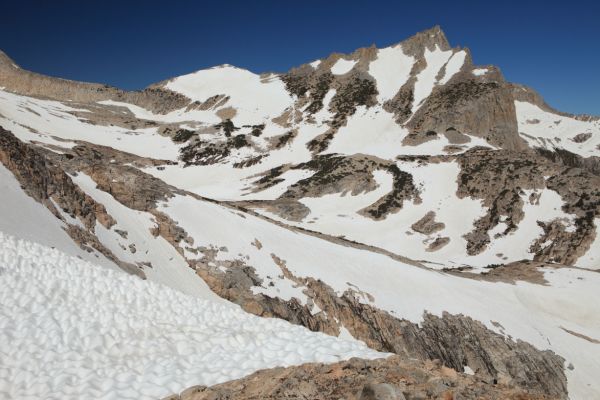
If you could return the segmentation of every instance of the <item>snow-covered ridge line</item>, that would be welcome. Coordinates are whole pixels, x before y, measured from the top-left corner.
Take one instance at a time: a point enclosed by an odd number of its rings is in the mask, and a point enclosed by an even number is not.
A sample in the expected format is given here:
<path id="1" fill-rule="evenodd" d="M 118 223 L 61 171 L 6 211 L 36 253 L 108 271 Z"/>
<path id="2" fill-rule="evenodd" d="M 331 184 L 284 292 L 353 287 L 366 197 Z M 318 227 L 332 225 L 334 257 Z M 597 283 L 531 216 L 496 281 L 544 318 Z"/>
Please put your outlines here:
<path id="1" fill-rule="evenodd" d="M 65 399 L 95 398 L 102 399 L 155 399 L 197 384 L 210 385 L 245 376 L 259 369 L 313 362 L 332 362 L 353 357 L 378 358 L 386 355 L 370 350 L 361 342 L 340 339 L 307 330 L 277 319 L 264 319 L 245 313 L 237 306 L 193 298 L 166 287 L 115 271 L 110 271 L 49 248 L 0 233 L 0 309 L 0 397 L 8 399 L 60 398 Z"/>

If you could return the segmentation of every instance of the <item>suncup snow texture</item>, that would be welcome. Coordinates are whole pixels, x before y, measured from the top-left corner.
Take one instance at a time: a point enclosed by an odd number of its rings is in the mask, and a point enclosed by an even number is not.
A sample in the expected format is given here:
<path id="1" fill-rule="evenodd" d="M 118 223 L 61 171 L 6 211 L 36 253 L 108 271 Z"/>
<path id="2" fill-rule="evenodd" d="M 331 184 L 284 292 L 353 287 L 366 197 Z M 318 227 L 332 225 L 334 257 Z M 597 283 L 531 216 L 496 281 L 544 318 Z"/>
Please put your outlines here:
<path id="1" fill-rule="evenodd" d="M 247 314 L 235 305 L 214 302 L 191 297 L 166 287 L 117 271 L 112 271 L 80 260 L 53 249 L 12 237 L 0 232 L 0 384 L 0 398 L 21 400 L 47 398 L 74 399 L 155 399 L 197 384 L 211 385 L 242 377 L 260 369 L 301 364 L 307 362 L 333 362 L 354 357 L 379 358 L 387 355 L 370 350 L 360 342 L 335 338 L 275 319 L 264 319 Z"/>

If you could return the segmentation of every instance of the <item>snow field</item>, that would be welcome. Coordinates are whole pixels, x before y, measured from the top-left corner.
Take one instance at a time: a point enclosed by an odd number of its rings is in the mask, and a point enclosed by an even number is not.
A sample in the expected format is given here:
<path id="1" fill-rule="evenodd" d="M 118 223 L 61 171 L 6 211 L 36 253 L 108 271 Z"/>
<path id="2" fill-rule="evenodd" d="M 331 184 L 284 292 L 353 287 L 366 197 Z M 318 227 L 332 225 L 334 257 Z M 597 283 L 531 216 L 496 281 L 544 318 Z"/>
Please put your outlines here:
<path id="1" fill-rule="evenodd" d="M 463 314 L 481 322 L 490 329 L 510 337 L 527 341 L 539 349 L 549 349 L 564 357 L 575 369 L 566 371 L 571 399 L 597 398 L 600 394 L 600 383 L 596 378 L 600 372 L 600 347 L 594 343 L 567 332 L 563 328 L 600 340 L 600 320 L 597 316 L 597 306 L 600 302 L 600 293 L 597 289 L 600 279 L 598 273 L 574 268 L 543 269 L 548 286 L 524 282 L 513 284 L 483 281 L 454 276 L 401 263 L 381 254 L 332 243 L 316 237 L 289 230 L 252 215 L 241 215 L 234 210 L 214 204 L 177 195 L 159 207 L 193 237 L 195 246 L 227 248 L 218 254 L 220 260 L 242 259 L 246 264 L 253 267 L 263 282 L 255 291 L 276 295 L 296 297 L 302 304 L 306 301 L 301 287 L 282 276 L 282 272 L 271 257 L 272 253 L 285 262 L 286 268 L 297 277 L 310 277 L 321 280 L 339 294 L 350 288 L 368 293 L 375 298 L 372 302 L 365 296 L 361 301 L 372 304 L 396 317 L 419 323 L 425 311 L 439 316 L 445 311 L 454 314 Z M 256 239 L 262 243 L 261 249 L 251 245 Z M 381 184 L 385 186 L 387 178 L 379 176 Z M 492 321 L 499 323 L 503 328 L 499 329 Z"/>
<path id="2" fill-rule="evenodd" d="M 459 72 L 464 63 L 467 53 L 462 50 L 456 52 L 452 55 L 448 61 L 445 66 L 445 73 L 442 79 L 438 80 L 438 84 L 446 84 L 455 74 Z"/>
<path id="3" fill-rule="evenodd" d="M 576 154 L 586 157 L 599 155 L 600 137 L 600 121 L 582 121 L 569 117 L 565 117 L 545 111 L 533 104 L 527 102 L 515 101 L 515 105 L 517 116 L 518 128 L 522 138 L 528 142 L 531 147 L 538 147 L 547 148 L 551 150 L 555 148 L 562 148 Z M 590 134 L 589 138 L 579 143 L 573 139 L 579 134 Z"/>
<path id="4" fill-rule="evenodd" d="M 421 104 L 431 92 L 436 83 L 436 77 L 441 69 L 449 60 L 453 54 L 453 50 L 443 51 L 436 45 L 436 46 L 433 52 L 426 48 L 424 55 L 427 64 L 424 70 L 423 70 L 418 74 L 414 89 L 414 98 L 412 108 L 413 115 L 418 110 Z"/>
<path id="5" fill-rule="evenodd" d="M 223 107 L 233 107 L 236 111 L 236 115 L 232 119 L 237 125 L 246 124 L 258 124 L 282 114 L 285 109 L 293 104 L 293 99 L 286 90 L 283 82 L 275 74 L 267 77 L 255 74 L 247 70 L 226 65 L 216 67 L 202 70 L 175 78 L 166 84 L 166 88 L 182 94 L 194 101 L 204 101 L 215 95 L 226 95 L 231 98 Z"/>
<path id="6" fill-rule="evenodd" d="M 159 135 L 156 128 L 149 128 L 130 130 L 121 127 L 96 125 L 87 123 L 85 119 L 77 117 L 70 113 L 76 111 L 89 111 L 83 109 L 79 110 L 57 101 L 38 99 L 0 91 L 0 124 L 6 129 L 11 131 L 20 139 L 24 141 L 37 141 L 47 144 L 51 144 L 63 147 L 73 147 L 76 140 L 107 146 L 144 157 L 173 160 L 177 159 L 180 146 L 172 142 L 170 138 Z M 66 140 L 61 142 L 54 137 Z M 144 145 L 140 146 L 142 140 Z"/>
<path id="7" fill-rule="evenodd" d="M 118 222 L 109 230 L 99 223 L 96 224 L 95 232 L 101 243 L 115 254 L 120 260 L 137 265 L 150 262 L 151 266 L 144 266 L 143 271 L 149 280 L 159 283 L 193 296 L 218 301 L 223 300 L 211 291 L 206 284 L 187 264 L 184 258 L 161 236 L 154 237 L 150 232 L 157 224 L 153 215 L 149 213 L 131 209 L 118 202 L 112 195 L 97 188 L 92 178 L 82 172 L 75 176 L 71 176 L 72 181 L 97 202 L 104 205 L 108 213 Z M 127 238 L 122 237 L 115 230 L 122 230 L 127 232 Z M 135 245 L 135 254 L 130 249 L 130 245 Z"/>
<path id="8" fill-rule="evenodd" d="M 325 153 L 337 153 L 350 155 L 357 154 L 367 154 L 386 159 L 393 159 L 399 155 L 426 155 L 445 154 L 444 148 L 451 144 L 445 136 L 440 135 L 433 140 L 422 143 L 416 146 L 403 145 L 402 141 L 409 135 L 408 129 L 401 126 L 396 123 L 392 114 L 386 111 L 380 106 L 367 107 L 363 106 L 358 106 L 355 113 L 349 117 L 346 125 L 342 126 L 333 138 Z M 469 136 L 470 141 L 463 146 L 464 150 L 477 146 L 491 147 L 484 139 L 473 136 Z"/>
<path id="9" fill-rule="evenodd" d="M 332 74 L 337 75 L 343 75 L 351 71 L 354 66 L 357 62 L 356 60 L 347 60 L 343 58 L 339 58 L 332 66 L 330 70 Z"/>
<path id="10" fill-rule="evenodd" d="M 400 89 L 406 82 L 410 76 L 410 72 L 415 61 L 414 57 L 405 55 L 401 46 L 395 46 L 378 50 L 377 55 L 377 59 L 373 60 L 369 65 L 369 74 L 374 77 L 377 83 L 378 99 L 381 104 L 385 101 L 393 98 Z"/>
<path id="11" fill-rule="evenodd" d="M 336 236 L 343 235 L 349 239 L 376 246 L 413 259 L 423 259 L 441 263 L 446 268 L 449 262 L 466 256 L 466 240 L 462 237 L 472 229 L 472 225 L 468 221 L 474 221 L 485 213 L 480 201 L 469 198 L 460 199 L 455 195 L 457 186 L 456 179 L 460 169 L 456 162 L 422 165 L 412 162 L 396 162 L 400 169 L 411 174 L 419 191 L 422 202 L 416 203 L 411 200 L 404 201 L 402 209 L 389 215 L 385 219 L 376 221 L 356 213 L 393 190 L 392 175 L 378 170 L 374 175 L 379 186 L 376 190 L 355 196 L 349 195 L 332 194 L 316 198 L 304 198 L 299 200 L 312 211 L 303 221 L 294 224 L 307 228 Z M 445 228 L 428 236 L 412 230 L 411 226 L 430 211 L 436 212 L 435 222 L 444 222 Z M 435 252 L 426 252 L 429 242 L 438 237 L 450 237 L 450 243 Z"/>
<path id="12" fill-rule="evenodd" d="M 76 399 L 155 399 L 197 384 L 210 385 L 245 376 L 259 369 L 313 362 L 332 362 L 353 357 L 376 358 L 385 356 L 354 340 L 344 340 L 307 330 L 281 320 L 260 318 L 246 313 L 236 306 L 191 297 L 166 287 L 88 263 L 49 248 L 0 233 L 0 390 L 0 398 L 25 400 L 45 398 Z"/>

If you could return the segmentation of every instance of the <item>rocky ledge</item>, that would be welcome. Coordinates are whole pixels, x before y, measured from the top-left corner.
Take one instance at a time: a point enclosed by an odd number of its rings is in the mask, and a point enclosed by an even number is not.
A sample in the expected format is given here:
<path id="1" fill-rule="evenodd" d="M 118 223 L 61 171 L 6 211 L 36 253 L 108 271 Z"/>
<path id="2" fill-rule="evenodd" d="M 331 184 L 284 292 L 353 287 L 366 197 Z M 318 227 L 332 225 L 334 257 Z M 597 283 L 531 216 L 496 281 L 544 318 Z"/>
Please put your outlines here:
<path id="1" fill-rule="evenodd" d="M 209 387 L 198 386 L 187 389 L 180 394 L 167 397 L 168 400 L 285 399 L 401 400 L 432 399 L 454 400 L 465 399 L 498 399 L 531 400 L 553 399 L 542 394 L 524 391 L 514 387 L 482 381 L 473 376 L 445 367 L 438 361 L 421 362 L 410 360 L 405 360 L 398 356 L 393 356 L 386 359 L 370 360 L 354 359 L 334 364 L 308 364 L 286 368 L 277 368 L 259 371 L 245 378 Z"/>

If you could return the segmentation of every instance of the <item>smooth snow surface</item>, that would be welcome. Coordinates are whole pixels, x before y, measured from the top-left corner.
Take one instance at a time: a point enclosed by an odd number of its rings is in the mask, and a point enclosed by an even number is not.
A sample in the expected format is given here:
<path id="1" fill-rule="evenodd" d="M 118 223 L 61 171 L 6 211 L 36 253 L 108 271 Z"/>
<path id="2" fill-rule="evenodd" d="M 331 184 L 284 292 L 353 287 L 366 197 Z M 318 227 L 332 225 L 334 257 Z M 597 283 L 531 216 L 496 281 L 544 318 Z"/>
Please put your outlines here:
<path id="1" fill-rule="evenodd" d="M 480 201 L 468 197 L 460 199 L 455 194 L 457 187 L 456 181 L 460 168 L 456 162 L 420 165 L 412 162 L 397 162 L 398 168 L 413 175 L 414 182 L 421 193 L 422 202 L 404 201 L 402 209 L 379 221 L 357 214 L 359 210 L 374 203 L 393 189 L 391 175 L 377 170 L 374 175 L 380 187 L 372 192 L 355 196 L 335 194 L 312 198 L 304 198 L 300 201 L 312 211 L 309 215 L 299 226 L 337 236 L 342 235 L 349 239 L 376 246 L 413 259 L 425 259 L 441 263 L 445 267 L 451 266 L 450 262 L 459 262 L 460 266 L 466 257 L 466 240 L 462 237 L 472 229 L 472 223 L 485 213 Z M 434 211 L 436 215 L 435 221 L 445 223 L 445 228 L 430 235 L 426 235 L 413 231 L 411 226 L 430 211 Z M 439 237 L 449 237 L 451 242 L 436 252 L 427 252 L 428 244 Z"/>
<path id="2" fill-rule="evenodd" d="M 481 270 L 488 265 L 515 260 L 534 259 L 529 246 L 543 234 L 543 229 L 538 225 L 538 221 L 548 222 L 559 219 L 567 229 L 574 229 L 574 215 L 562 211 L 563 201 L 557 193 L 549 189 L 527 190 L 522 194 L 524 219 L 518 223 L 516 230 L 504 236 L 506 224 L 502 221 L 488 233 L 493 240 L 479 255 L 469 255 L 466 251 L 467 242 L 464 236 L 472 231 L 474 222 L 484 216 L 487 210 L 478 199 L 457 197 L 459 166 L 456 162 L 445 162 L 426 164 L 408 161 L 397 161 L 400 170 L 410 173 L 420 193 L 421 202 L 405 200 L 401 209 L 377 221 L 357 213 L 362 209 L 374 203 L 393 190 L 391 176 L 375 170 L 374 177 L 380 186 L 375 190 L 353 196 L 347 193 L 344 197 L 339 193 L 303 198 L 299 201 L 310 209 L 310 214 L 300 222 L 286 221 L 262 209 L 258 211 L 280 221 L 335 236 L 342 235 L 351 240 L 371 245 L 417 260 L 428 260 L 432 268 L 458 267 L 467 265 Z M 444 224 L 444 228 L 431 234 L 424 234 L 414 231 L 411 226 L 431 211 L 435 212 L 435 221 Z M 589 251 L 576 265 L 594 268 L 600 261 L 597 243 L 593 243 Z M 438 238 L 449 238 L 449 243 L 434 251 L 428 250 L 429 245 Z M 540 196 L 538 202 L 532 205 L 528 197 L 534 193 Z M 365 143 L 365 150 L 370 148 Z"/>
<path id="3" fill-rule="evenodd" d="M 353 357 L 378 358 L 386 355 L 371 350 L 358 341 L 341 339 L 310 331 L 281 320 L 255 317 L 242 311 L 239 307 L 191 297 L 165 287 L 116 271 L 111 271 L 66 255 L 58 251 L 0 233 L 0 399 L 156 399 L 197 384 L 210 385 L 242 377 L 260 369 L 301 364 L 308 362 L 335 362 Z"/>
<path id="4" fill-rule="evenodd" d="M 445 72 L 444 77 L 437 83 L 442 84 L 447 83 L 455 74 L 459 72 L 464 63 L 466 56 L 466 52 L 461 50 L 453 54 L 445 66 Z"/>
<path id="5" fill-rule="evenodd" d="M 247 124 L 261 123 L 267 119 L 279 116 L 293 101 L 284 84 L 277 76 L 263 77 L 246 70 L 227 65 L 225 65 L 178 77 L 167 83 L 166 88 L 180 93 L 195 101 L 205 101 L 209 98 L 216 95 L 226 95 L 231 98 L 224 107 L 233 107 L 236 111 L 236 116 L 231 120 L 240 121 Z"/>
<path id="6" fill-rule="evenodd" d="M 413 65 L 415 61 L 414 57 L 405 54 L 401 46 L 396 46 L 378 50 L 376 59 L 369 64 L 369 74 L 374 77 L 377 83 L 378 99 L 380 103 L 393 98 L 408 79 Z"/>
<path id="7" fill-rule="evenodd" d="M 453 54 L 453 50 L 443 51 L 436 45 L 435 51 L 430 51 L 429 49 L 425 49 L 424 56 L 427 64 L 424 70 L 423 70 L 418 74 L 414 89 L 414 98 L 412 108 L 413 115 L 417 111 L 421 104 L 429 95 L 436 84 L 436 78 L 441 69 L 448 61 Z"/>
<path id="8" fill-rule="evenodd" d="M 277 294 L 283 297 L 295 297 L 304 305 L 303 288 L 283 275 L 273 256 L 283 260 L 288 271 L 298 278 L 309 277 L 320 280 L 340 295 L 348 289 L 373 296 L 373 301 L 366 295 L 360 297 L 360 301 L 378 307 L 396 317 L 421 323 L 424 310 L 436 315 L 446 312 L 473 317 L 498 333 L 528 342 L 539 349 L 550 349 L 566 359 L 566 365 L 573 363 L 574 370 L 566 370 L 571 398 L 585 400 L 600 397 L 600 346 L 566 331 L 562 327 L 600 341 L 600 320 L 598 314 L 600 275 L 596 272 L 572 268 L 542 268 L 547 285 L 519 282 L 512 284 L 459 277 L 398 262 L 382 254 L 330 242 L 317 237 L 286 229 L 263 219 L 215 204 L 178 195 L 158 207 L 194 238 L 194 245 L 218 249 L 217 260 L 238 260 L 253 268 L 263 283 L 253 289 L 258 292 Z M 460 205 L 475 214 L 483 210 L 477 201 L 470 200 L 472 204 Z M 389 178 L 385 172 L 376 177 L 383 191 L 389 187 Z M 450 180 L 448 176 L 435 177 L 437 170 L 422 169 L 421 174 L 427 174 L 433 178 Z M 540 212 L 554 206 L 551 201 L 541 200 Z M 439 219 L 446 219 L 459 207 L 450 207 Z M 346 209 L 345 200 L 351 207 L 356 199 L 346 196 L 341 211 Z M 202 257 L 187 251 L 186 256 L 192 259 Z M 252 244 L 257 240 L 262 244 L 260 249 Z M 414 214 L 415 218 L 414 223 L 423 214 Z"/>
<path id="9" fill-rule="evenodd" d="M 488 69 L 484 68 L 477 68 L 472 70 L 473 75 L 477 76 L 481 76 L 486 74 L 488 71 Z"/>
<path id="10" fill-rule="evenodd" d="M 349 117 L 346 124 L 340 128 L 331 141 L 329 146 L 324 153 L 335 153 L 351 155 L 356 154 L 367 154 L 386 159 L 393 159 L 399 155 L 427 155 L 446 154 L 445 148 L 451 144 L 445 136 L 439 135 L 433 140 L 427 141 L 416 146 L 405 145 L 401 142 L 408 136 L 409 131 L 395 122 L 393 114 L 389 113 L 380 106 L 367 107 L 363 106 L 358 106 L 355 113 Z M 463 151 L 476 146 L 490 147 L 484 139 L 469 135 L 470 142 L 462 145 Z"/>
<path id="11" fill-rule="evenodd" d="M 339 58 L 331 68 L 331 73 L 337 75 L 342 75 L 347 73 L 351 71 L 354 66 L 357 62 L 356 60 L 348 60 L 341 58 Z"/>

